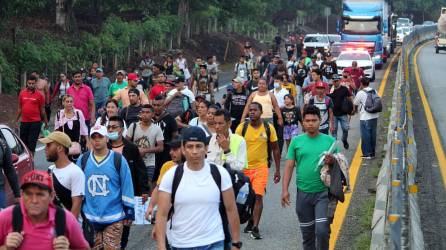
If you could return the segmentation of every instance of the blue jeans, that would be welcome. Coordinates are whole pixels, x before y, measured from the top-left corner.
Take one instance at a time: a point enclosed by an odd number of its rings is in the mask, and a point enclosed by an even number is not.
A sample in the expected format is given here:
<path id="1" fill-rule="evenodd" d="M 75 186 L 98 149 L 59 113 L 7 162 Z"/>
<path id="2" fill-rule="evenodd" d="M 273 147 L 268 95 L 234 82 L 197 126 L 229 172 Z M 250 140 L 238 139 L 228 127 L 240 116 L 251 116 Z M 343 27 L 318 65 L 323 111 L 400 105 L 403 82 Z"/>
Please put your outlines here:
<path id="1" fill-rule="evenodd" d="M 360 121 L 361 143 L 361 147 L 363 156 L 374 156 L 375 154 L 376 141 L 377 125 L 377 118 L 373 119 L 367 120 L 362 120 Z"/>
<path id="2" fill-rule="evenodd" d="M 171 250 L 223 250 L 224 248 L 224 241 L 220 241 L 208 245 L 196 247 L 185 248 L 181 248 L 171 247 Z"/>
<path id="3" fill-rule="evenodd" d="M 4 187 L 0 187 L 0 210 L 6 207 L 6 195 L 4 189 Z"/>
<path id="4" fill-rule="evenodd" d="M 348 135 L 349 125 L 348 116 L 346 115 L 342 115 L 344 116 L 334 116 L 334 129 L 332 133 L 332 136 L 337 139 L 337 134 L 338 128 L 339 122 L 342 130 L 342 141 L 347 141 Z"/>

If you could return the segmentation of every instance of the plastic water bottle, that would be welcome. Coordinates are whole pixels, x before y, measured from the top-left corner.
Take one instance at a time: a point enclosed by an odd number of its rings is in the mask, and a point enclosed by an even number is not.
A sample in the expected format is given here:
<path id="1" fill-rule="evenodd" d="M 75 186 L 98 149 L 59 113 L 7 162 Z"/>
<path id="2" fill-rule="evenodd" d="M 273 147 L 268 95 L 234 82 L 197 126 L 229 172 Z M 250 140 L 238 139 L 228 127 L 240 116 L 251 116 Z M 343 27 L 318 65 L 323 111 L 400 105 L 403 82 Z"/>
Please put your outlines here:
<path id="1" fill-rule="evenodd" d="M 241 204 L 245 204 L 249 193 L 249 183 L 245 183 L 239 191 L 236 199 L 236 203 Z"/>

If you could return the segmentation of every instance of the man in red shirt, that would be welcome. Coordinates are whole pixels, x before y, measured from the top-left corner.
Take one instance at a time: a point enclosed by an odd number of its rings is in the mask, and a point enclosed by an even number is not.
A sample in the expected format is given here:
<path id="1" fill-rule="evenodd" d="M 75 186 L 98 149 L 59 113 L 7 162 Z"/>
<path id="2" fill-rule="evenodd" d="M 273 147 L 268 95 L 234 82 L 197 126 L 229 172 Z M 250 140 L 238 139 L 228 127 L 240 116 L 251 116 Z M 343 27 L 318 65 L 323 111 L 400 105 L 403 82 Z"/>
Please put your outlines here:
<path id="1" fill-rule="evenodd" d="M 356 88 L 356 90 L 360 88 L 361 82 L 360 82 L 363 77 L 365 76 L 364 72 L 362 68 L 358 67 L 357 61 L 353 61 L 352 63 L 352 67 L 346 68 L 345 70 L 349 72 L 350 72 L 351 77 L 353 80 L 355 84 Z"/>
<path id="2" fill-rule="evenodd" d="M 154 86 L 152 87 L 150 92 L 149 94 L 149 98 L 152 102 L 155 98 L 155 97 L 161 94 L 165 93 L 166 89 L 165 84 L 167 80 L 166 75 L 165 77 L 164 73 L 162 73 L 158 75 L 158 81 L 154 82 Z"/>
<path id="3" fill-rule="evenodd" d="M 34 154 L 36 146 L 37 141 L 41 130 L 42 120 L 45 124 L 45 129 L 48 129 L 48 121 L 45 112 L 45 98 L 40 92 L 36 90 L 37 77 L 33 75 L 30 75 L 27 80 L 26 88 L 20 91 L 19 97 L 18 108 L 17 122 L 17 127 L 19 127 L 21 140 L 23 141 L 30 151 Z M 18 126 L 19 119 L 20 121 L 20 126 Z"/>
<path id="4" fill-rule="evenodd" d="M 95 105 L 93 93 L 90 87 L 83 83 L 82 72 L 78 71 L 73 74 L 74 82 L 67 90 L 67 94 L 73 96 L 74 104 L 74 108 L 81 110 L 85 118 L 85 123 L 90 130 L 91 125 L 95 124 Z"/>
<path id="5" fill-rule="evenodd" d="M 56 218 L 56 208 L 52 202 L 54 198 L 53 185 L 51 178 L 46 171 L 33 170 L 23 176 L 21 188 L 22 190 L 22 197 L 19 205 L 13 205 L 0 212 L 0 249 L 54 249 L 58 250 L 67 249 L 89 249 L 89 246 L 82 233 L 81 228 L 75 217 L 69 212 L 63 209 L 65 224 L 63 235 L 57 237 L 55 234 L 57 223 L 61 223 Z M 13 222 L 13 211 L 18 208 L 22 221 L 19 231 L 13 225 L 20 225 L 18 220 Z"/>

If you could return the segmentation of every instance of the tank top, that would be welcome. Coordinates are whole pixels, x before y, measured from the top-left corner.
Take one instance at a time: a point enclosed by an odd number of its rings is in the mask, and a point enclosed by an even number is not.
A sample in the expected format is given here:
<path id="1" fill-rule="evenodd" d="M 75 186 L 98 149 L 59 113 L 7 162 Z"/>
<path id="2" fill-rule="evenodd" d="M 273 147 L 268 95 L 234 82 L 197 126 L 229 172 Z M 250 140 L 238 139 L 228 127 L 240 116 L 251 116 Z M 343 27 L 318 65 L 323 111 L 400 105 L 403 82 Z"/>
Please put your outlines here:
<path id="1" fill-rule="evenodd" d="M 65 95 L 67 91 L 70 86 L 70 83 L 68 82 L 61 82 L 59 88 L 59 98 L 61 98 Z"/>
<path id="2" fill-rule="evenodd" d="M 269 93 L 267 95 L 261 96 L 256 93 L 253 99 L 253 102 L 257 102 L 261 104 L 262 106 L 263 111 L 261 117 L 261 118 L 266 119 L 272 119 L 273 117 L 273 108 L 272 101 L 271 97 Z"/>

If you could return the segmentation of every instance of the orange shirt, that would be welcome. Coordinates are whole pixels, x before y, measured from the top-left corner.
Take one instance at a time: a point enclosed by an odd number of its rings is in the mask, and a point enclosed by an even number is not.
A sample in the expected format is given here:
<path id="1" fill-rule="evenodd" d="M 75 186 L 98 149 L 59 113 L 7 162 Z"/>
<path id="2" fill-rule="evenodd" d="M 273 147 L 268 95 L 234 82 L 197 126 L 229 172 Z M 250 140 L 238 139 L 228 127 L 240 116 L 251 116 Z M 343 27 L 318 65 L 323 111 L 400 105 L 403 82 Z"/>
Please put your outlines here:
<path id="1" fill-rule="evenodd" d="M 119 101 L 121 100 L 122 102 L 122 108 L 127 107 L 131 104 L 130 103 L 128 95 L 128 92 L 130 88 L 131 87 L 126 87 L 116 92 L 115 96 L 112 98 Z M 142 91 L 140 91 L 140 104 L 149 104 L 148 98 L 147 98 L 146 94 Z"/>

